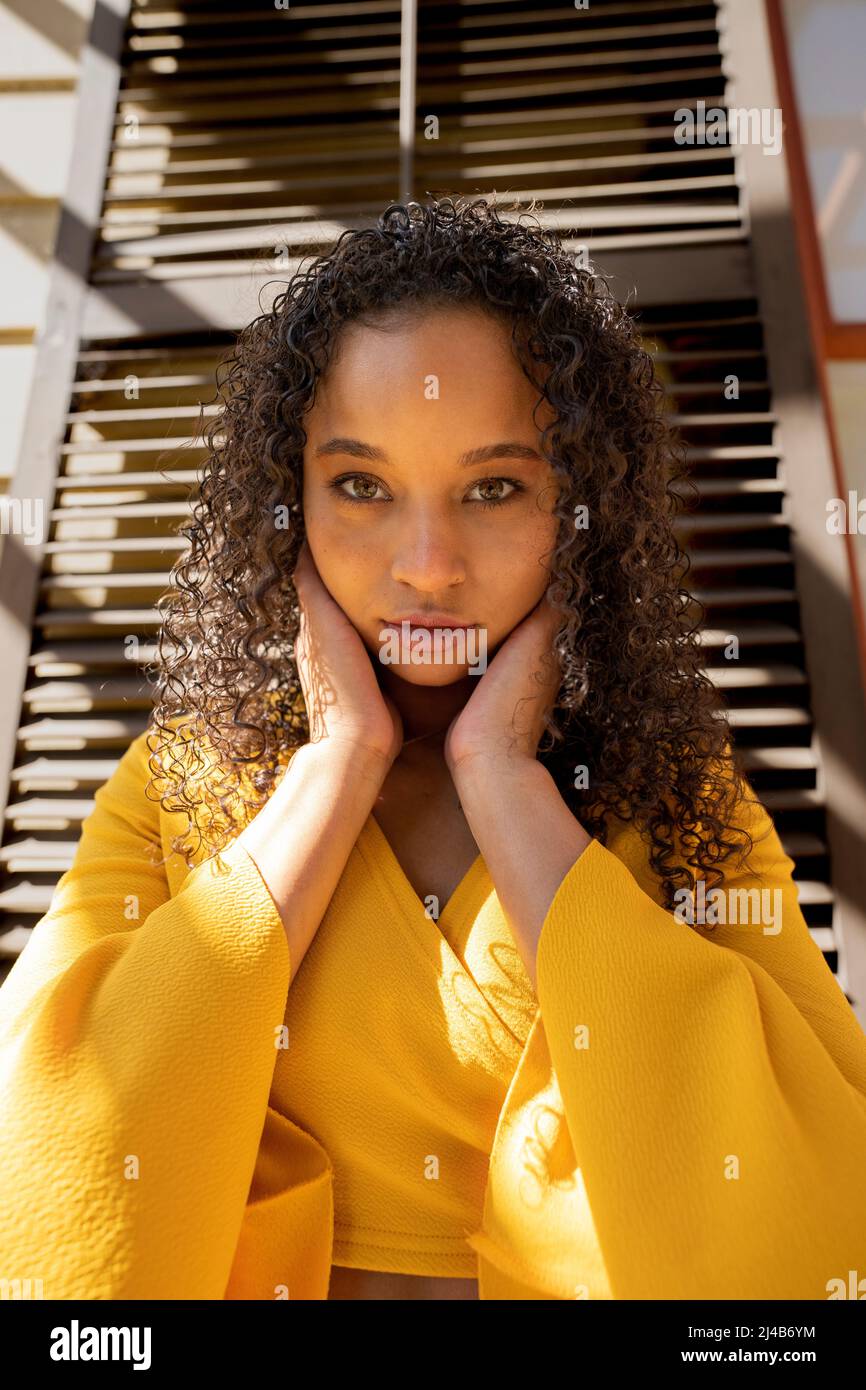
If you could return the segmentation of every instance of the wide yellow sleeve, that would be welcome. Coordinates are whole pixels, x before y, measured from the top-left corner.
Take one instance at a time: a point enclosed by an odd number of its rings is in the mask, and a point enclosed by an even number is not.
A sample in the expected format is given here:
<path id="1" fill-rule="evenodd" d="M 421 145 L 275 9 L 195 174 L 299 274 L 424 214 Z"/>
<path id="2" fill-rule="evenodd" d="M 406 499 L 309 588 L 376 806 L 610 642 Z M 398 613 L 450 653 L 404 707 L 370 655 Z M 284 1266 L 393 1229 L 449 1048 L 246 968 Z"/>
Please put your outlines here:
<path id="1" fill-rule="evenodd" d="M 171 898 L 160 846 L 158 804 L 145 796 L 147 750 L 143 734 L 128 748 L 108 782 L 95 793 L 95 809 L 85 821 L 74 859 L 0 991 L 0 1272 L 6 1279 L 41 1280 L 45 1299 L 222 1299 L 227 1286 L 263 1129 L 291 973 L 288 944 L 279 913 L 253 861 L 236 841 L 218 859 L 198 863 Z"/>
<path id="2" fill-rule="evenodd" d="M 725 925 L 691 926 L 650 896 L 625 860 L 594 838 L 562 880 L 543 923 L 537 951 L 537 993 L 551 1056 L 613 1296 L 618 1299 L 827 1299 L 853 1269 L 866 1274 L 866 1036 L 813 939 L 800 909 L 793 870 L 768 813 L 760 804 L 744 816 L 757 843 L 746 866 L 725 880 Z M 768 889 L 768 896 L 746 908 L 742 889 Z"/>

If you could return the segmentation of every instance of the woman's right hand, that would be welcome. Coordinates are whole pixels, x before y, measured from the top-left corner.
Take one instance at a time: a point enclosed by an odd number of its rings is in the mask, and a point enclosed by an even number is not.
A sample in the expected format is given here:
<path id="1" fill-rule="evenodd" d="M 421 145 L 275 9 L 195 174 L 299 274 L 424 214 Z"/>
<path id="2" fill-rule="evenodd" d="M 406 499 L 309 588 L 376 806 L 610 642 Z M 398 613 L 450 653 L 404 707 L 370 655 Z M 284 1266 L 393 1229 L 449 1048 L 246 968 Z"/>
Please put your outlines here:
<path id="1" fill-rule="evenodd" d="M 305 537 L 293 576 L 299 602 L 300 626 L 295 648 L 295 657 L 307 710 L 311 743 L 346 742 L 382 755 L 390 767 L 402 748 L 404 735 L 401 717 L 392 700 L 381 690 L 369 655 L 360 634 L 323 584 Z"/>

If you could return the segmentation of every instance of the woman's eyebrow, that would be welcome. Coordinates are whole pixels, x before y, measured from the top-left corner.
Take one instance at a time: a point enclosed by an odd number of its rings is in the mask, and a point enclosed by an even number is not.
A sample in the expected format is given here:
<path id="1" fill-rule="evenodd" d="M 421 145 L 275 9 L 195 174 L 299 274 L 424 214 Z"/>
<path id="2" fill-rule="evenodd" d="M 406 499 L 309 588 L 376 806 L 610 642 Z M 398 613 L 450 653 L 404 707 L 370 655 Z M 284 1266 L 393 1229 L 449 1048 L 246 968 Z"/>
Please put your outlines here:
<path id="1" fill-rule="evenodd" d="M 492 461 L 498 458 L 544 462 L 542 456 L 533 447 L 514 441 L 507 441 L 479 447 L 463 454 L 458 460 L 458 466 L 471 466 Z"/>
<path id="2" fill-rule="evenodd" d="M 315 457 L 337 454 L 347 454 L 372 461 L 381 462 L 387 462 L 387 455 L 377 447 L 349 437 L 333 437 L 317 447 L 314 452 Z"/>
<path id="3" fill-rule="evenodd" d="M 481 446 L 463 453 L 458 460 L 458 466 L 467 467 L 488 462 L 500 458 L 544 462 L 542 456 L 530 446 L 516 441 L 505 441 L 494 444 Z M 314 457 L 345 454 L 375 462 L 388 462 L 387 454 L 376 446 L 348 437 L 337 437 L 330 439 L 315 448 Z"/>

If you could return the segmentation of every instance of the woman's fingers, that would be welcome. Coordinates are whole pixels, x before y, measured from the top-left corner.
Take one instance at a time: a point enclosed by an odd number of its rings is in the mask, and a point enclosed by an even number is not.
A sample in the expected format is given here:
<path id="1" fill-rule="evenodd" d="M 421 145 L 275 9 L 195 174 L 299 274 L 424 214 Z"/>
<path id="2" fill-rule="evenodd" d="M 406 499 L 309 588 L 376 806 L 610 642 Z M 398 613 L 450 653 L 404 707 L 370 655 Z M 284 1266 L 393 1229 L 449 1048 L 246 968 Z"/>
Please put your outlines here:
<path id="1" fill-rule="evenodd" d="M 361 636 L 329 591 L 320 575 L 305 536 L 300 549 L 293 576 L 299 605 L 299 627 L 295 648 L 295 659 L 307 709 L 311 740 L 316 741 L 329 737 L 354 740 L 363 745 L 380 749 L 393 759 L 402 744 L 402 725 L 396 710 L 383 696 L 378 684 L 375 671 Z"/>

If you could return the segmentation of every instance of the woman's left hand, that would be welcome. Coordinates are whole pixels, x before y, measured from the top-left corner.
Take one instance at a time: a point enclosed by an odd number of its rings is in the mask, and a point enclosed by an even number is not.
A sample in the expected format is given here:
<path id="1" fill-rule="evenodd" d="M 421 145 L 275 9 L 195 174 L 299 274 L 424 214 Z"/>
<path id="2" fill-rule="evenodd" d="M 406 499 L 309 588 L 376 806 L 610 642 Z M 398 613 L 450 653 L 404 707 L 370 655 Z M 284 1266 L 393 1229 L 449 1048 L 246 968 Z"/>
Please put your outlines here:
<path id="1" fill-rule="evenodd" d="M 550 605 L 546 592 L 534 609 L 515 627 L 502 644 L 466 704 L 449 726 L 444 743 L 444 757 L 453 777 L 461 764 L 479 756 L 507 767 L 526 760 L 534 761 L 544 728 L 544 713 L 555 701 L 562 679 L 559 661 L 552 645 L 563 616 Z"/>

